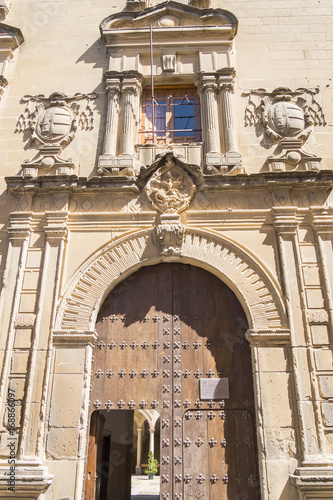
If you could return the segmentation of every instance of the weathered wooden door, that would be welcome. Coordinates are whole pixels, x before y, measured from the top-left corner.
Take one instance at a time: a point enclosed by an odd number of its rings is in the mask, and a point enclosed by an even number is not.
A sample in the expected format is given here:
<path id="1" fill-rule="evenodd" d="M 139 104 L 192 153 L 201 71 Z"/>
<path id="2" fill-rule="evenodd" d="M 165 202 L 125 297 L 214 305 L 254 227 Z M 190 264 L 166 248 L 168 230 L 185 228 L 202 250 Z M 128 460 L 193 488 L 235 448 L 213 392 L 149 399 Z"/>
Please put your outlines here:
<path id="1" fill-rule="evenodd" d="M 122 282 L 109 294 L 100 311 L 96 327 L 98 338 L 94 348 L 93 377 L 90 410 L 135 409 L 155 409 L 160 412 L 161 424 L 161 499 L 256 500 L 260 498 L 257 466 L 253 387 L 250 349 L 245 337 L 247 322 L 243 309 L 233 292 L 215 276 L 199 268 L 178 264 L 162 264 L 143 268 Z M 220 378 L 228 379 L 230 398 L 205 399 L 199 390 L 200 379 L 209 379 L 214 386 Z"/>

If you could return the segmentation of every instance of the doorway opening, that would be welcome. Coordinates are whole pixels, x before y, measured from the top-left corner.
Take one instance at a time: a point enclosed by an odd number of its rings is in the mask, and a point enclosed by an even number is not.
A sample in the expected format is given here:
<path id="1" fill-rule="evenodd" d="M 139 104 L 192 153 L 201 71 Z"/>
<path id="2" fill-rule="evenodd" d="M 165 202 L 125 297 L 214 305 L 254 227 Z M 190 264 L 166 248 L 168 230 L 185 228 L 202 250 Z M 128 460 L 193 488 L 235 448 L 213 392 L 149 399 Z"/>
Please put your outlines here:
<path id="1" fill-rule="evenodd" d="M 156 442 L 160 443 L 159 474 L 158 486 L 160 498 L 191 500 L 195 497 L 204 500 L 260 500 L 260 495 L 255 424 L 255 408 L 250 347 L 244 336 L 248 326 L 244 310 L 233 292 L 215 276 L 202 269 L 188 265 L 165 263 L 140 269 L 114 288 L 101 307 L 96 325 L 98 336 L 94 349 L 90 410 L 93 425 L 94 409 L 98 410 L 97 414 L 106 419 L 105 442 L 99 452 L 93 449 L 93 442 L 102 441 L 99 436 L 90 436 L 85 500 L 130 500 L 132 478 L 139 478 L 146 466 L 145 452 L 154 445 L 154 456 L 157 454 Z M 103 482 L 96 473 L 99 484 L 93 485 L 94 467 L 105 459 L 110 463 L 105 466 L 109 479 Z M 117 429 L 117 438 L 125 459 L 112 454 L 112 428 Z M 116 481 L 110 477 L 120 467 Z"/>
<path id="2" fill-rule="evenodd" d="M 154 410 L 147 411 L 135 410 L 96 410 L 92 415 L 91 420 L 89 442 L 89 460 L 87 465 L 86 484 L 86 497 L 95 500 L 159 500 L 160 480 L 159 476 L 160 464 L 160 424 L 159 413 Z M 157 470 L 152 478 L 148 476 L 148 455 L 150 451 L 157 462 Z"/>

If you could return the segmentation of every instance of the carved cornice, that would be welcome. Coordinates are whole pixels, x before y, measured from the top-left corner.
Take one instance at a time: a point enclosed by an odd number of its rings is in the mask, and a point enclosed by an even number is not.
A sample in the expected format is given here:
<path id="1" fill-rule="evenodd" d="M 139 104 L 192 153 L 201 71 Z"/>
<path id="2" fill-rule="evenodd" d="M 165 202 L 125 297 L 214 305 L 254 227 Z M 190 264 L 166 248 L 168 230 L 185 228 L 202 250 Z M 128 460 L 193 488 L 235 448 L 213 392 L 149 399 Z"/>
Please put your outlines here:
<path id="1" fill-rule="evenodd" d="M 251 346 L 260 347 L 258 346 L 269 347 L 283 345 L 290 345 L 290 330 L 286 330 L 280 329 L 282 330 L 248 330 L 246 333 L 246 338 Z"/>
<path id="2" fill-rule="evenodd" d="M 53 331 L 52 340 L 53 338 L 53 345 L 58 348 L 71 346 L 76 348 L 89 346 L 93 347 L 97 338 L 97 333 L 94 331 Z"/>
<path id="3" fill-rule="evenodd" d="M 319 188 L 326 190 L 327 196 L 332 191 L 333 185 L 333 170 L 323 170 L 319 172 L 303 171 L 294 171 L 279 173 L 270 172 L 251 174 L 238 174 L 237 176 L 227 175 L 222 176 L 218 175 L 202 175 L 200 189 L 206 192 L 215 192 L 226 189 L 229 190 L 241 188 L 242 190 L 247 189 L 302 188 L 302 189 L 312 191 Z M 96 176 L 89 179 L 85 177 L 78 177 L 75 175 L 69 175 L 47 176 L 30 177 L 14 176 L 5 178 L 9 192 L 15 195 L 21 195 L 28 192 L 32 194 L 35 193 L 50 192 L 50 190 L 65 192 L 78 192 L 81 190 L 85 192 L 90 189 L 95 191 L 100 189 L 106 192 L 106 190 L 115 191 L 122 189 L 134 192 L 139 192 L 142 187 L 142 180 L 130 178 L 125 176 L 114 177 Z M 187 170 L 190 174 L 190 164 Z M 157 162 L 154 168 L 157 168 Z"/>

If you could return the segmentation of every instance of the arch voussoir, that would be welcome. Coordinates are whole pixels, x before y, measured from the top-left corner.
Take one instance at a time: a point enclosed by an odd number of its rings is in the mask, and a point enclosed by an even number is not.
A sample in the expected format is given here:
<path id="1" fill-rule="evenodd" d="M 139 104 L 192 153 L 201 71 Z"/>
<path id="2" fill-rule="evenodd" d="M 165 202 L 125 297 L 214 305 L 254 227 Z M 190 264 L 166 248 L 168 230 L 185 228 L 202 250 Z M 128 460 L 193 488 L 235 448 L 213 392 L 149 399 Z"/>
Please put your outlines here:
<path id="1" fill-rule="evenodd" d="M 224 238 L 203 231 L 199 231 L 187 228 L 181 253 L 177 258 L 178 262 L 191 263 L 207 269 L 220 278 L 236 293 L 244 308 L 251 328 L 260 329 L 277 329 L 286 327 L 285 311 L 281 291 L 257 260 L 235 244 Z M 74 276 L 68 288 L 61 301 L 58 312 L 56 328 L 60 330 L 93 330 L 99 308 L 104 299 L 112 288 L 123 279 L 140 267 L 155 264 L 162 260 L 155 230 L 146 230 L 130 234 L 106 246 L 84 263 Z"/>

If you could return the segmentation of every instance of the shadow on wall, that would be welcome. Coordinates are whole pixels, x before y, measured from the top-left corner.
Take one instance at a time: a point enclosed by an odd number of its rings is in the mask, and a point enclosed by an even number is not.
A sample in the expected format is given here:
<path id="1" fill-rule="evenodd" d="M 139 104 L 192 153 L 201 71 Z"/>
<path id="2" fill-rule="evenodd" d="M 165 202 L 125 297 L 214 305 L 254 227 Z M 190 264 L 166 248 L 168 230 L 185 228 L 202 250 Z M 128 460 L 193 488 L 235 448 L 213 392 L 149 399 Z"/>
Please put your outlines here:
<path id="1" fill-rule="evenodd" d="M 96 174 L 98 159 L 102 152 L 105 125 L 106 115 L 106 99 L 105 86 L 103 78 L 103 74 L 108 68 L 108 58 L 105 46 L 101 38 L 99 38 L 77 59 L 76 64 L 82 63 L 90 65 L 94 68 L 103 70 L 100 73 L 101 83 L 94 89 L 84 89 L 87 91 L 96 93 L 99 98 L 95 101 L 96 111 L 101 117 L 98 135 L 98 140 L 96 149 L 94 170 L 93 175 Z"/>

